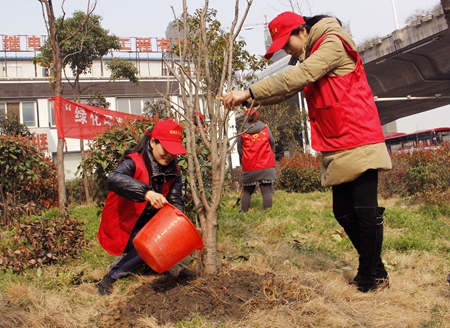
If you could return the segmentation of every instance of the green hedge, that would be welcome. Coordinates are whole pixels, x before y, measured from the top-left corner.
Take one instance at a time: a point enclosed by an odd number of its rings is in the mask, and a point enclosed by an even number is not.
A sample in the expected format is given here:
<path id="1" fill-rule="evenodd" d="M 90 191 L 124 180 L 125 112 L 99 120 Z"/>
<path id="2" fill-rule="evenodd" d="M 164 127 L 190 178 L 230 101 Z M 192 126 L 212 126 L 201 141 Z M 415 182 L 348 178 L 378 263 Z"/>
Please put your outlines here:
<path id="1" fill-rule="evenodd" d="M 386 198 L 395 195 L 402 197 L 406 197 L 418 202 L 439 205 L 448 205 L 450 201 L 450 142 L 446 141 L 437 147 L 419 147 L 407 152 L 396 153 L 391 156 L 393 165 L 393 170 L 380 173 L 380 181 L 379 186 L 380 194 Z"/>
<path id="2" fill-rule="evenodd" d="M 450 142 L 446 141 L 437 147 L 420 147 L 408 152 L 396 153 L 391 156 L 393 167 L 390 171 L 380 172 L 379 179 L 379 193 L 384 198 L 397 196 L 418 202 L 435 205 L 448 205 L 450 201 Z M 298 153 L 292 157 L 284 157 L 279 163 L 277 169 L 277 188 L 290 192 L 306 193 L 326 190 L 321 186 L 320 171 L 321 162 L 319 156 Z"/>
<path id="3" fill-rule="evenodd" d="M 32 214 L 40 214 L 42 210 L 57 206 L 58 199 L 57 190 L 57 169 L 54 163 L 46 154 L 33 143 L 30 137 L 4 135 L 0 135 L 0 178 L 0 225 L 7 225 L 13 222 L 20 217 Z"/>
<path id="4" fill-rule="evenodd" d="M 320 156 L 314 156 L 310 154 L 297 153 L 292 157 L 286 157 L 282 158 L 278 165 L 277 180 L 277 188 L 290 192 L 307 193 L 317 191 L 323 191 L 327 188 L 322 187 L 321 182 L 320 170 L 321 164 Z"/>

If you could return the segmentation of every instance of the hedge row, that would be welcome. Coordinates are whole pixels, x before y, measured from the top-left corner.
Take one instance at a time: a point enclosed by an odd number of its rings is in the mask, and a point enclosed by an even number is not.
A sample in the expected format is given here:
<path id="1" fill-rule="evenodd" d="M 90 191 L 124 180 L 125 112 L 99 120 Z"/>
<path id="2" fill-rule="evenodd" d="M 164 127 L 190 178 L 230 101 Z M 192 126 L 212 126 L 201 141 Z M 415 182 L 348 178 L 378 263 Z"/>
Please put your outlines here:
<path id="1" fill-rule="evenodd" d="M 425 147 L 417 148 L 408 152 L 396 153 L 391 155 L 393 167 L 391 171 L 380 172 L 379 179 L 379 192 L 382 197 L 387 198 L 398 196 L 418 202 L 441 205 L 448 205 L 450 201 L 450 142 L 447 141 L 434 148 Z M 284 157 L 278 164 L 277 173 L 278 179 L 276 188 L 292 192 L 304 193 L 325 190 L 321 185 L 320 175 L 321 157 L 308 154 L 297 154 L 292 157 Z"/>

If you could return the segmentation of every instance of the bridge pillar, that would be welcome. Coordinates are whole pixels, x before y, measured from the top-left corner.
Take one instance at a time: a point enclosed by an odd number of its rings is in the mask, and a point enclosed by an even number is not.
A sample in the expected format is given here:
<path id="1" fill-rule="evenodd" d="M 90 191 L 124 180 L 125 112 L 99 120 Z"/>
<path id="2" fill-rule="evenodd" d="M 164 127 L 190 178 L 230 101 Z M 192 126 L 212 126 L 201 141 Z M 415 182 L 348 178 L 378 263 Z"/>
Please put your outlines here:
<path id="1" fill-rule="evenodd" d="M 450 30 L 450 0 L 441 0 L 441 3 L 445 17 L 447 24 L 447 25 Z"/>

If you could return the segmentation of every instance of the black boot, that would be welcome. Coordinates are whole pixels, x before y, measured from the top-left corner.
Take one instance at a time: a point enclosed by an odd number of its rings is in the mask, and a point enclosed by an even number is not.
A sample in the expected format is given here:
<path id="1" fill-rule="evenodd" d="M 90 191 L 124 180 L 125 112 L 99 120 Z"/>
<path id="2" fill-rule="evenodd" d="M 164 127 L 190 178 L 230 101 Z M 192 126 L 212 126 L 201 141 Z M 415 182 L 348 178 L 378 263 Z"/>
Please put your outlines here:
<path id="1" fill-rule="evenodd" d="M 115 283 L 116 279 L 114 279 L 108 274 L 104 276 L 102 280 L 99 284 L 98 286 L 98 290 L 99 294 L 103 296 L 105 295 L 109 295 L 112 293 L 113 289 L 113 284 Z"/>
<path id="2" fill-rule="evenodd" d="M 356 214 L 358 218 L 360 235 L 359 256 L 359 265 L 358 272 L 354 280 L 357 282 L 359 291 L 364 292 L 372 291 L 377 289 L 376 278 L 377 267 L 380 259 L 383 235 L 383 222 L 382 217 L 378 215 L 379 211 L 377 207 L 358 207 L 356 210 Z"/>
<path id="3" fill-rule="evenodd" d="M 377 222 L 375 230 L 374 228 L 368 230 L 372 230 L 372 235 L 375 235 L 375 241 L 371 244 L 378 245 L 375 254 L 378 254 L 376 263 L 375 278 L 375 288 L 374 288 L 373 278 L 369 278 L 369 282 L 360 280 L 368 280 L 366 279 L 362 279 L 358 268 L 358 274 L 352 282 L 349 283 L 359 286 L 359 284 L 368 285 L 365 287 L 361 287 L 361 291 L 373 290 L 379 287 L 389 287 L 389 278 L 380 256 L 383 236 L 383 222 L 382 215 L 385 209 L 379 206 L 378 208 L 363 208 L 363 211 L 359 210 L 360 215 L 362 215 L 371 213 L 372 219 L 376 210 L 376 218 L 375 222 Z M 359 218 L 356 211 L 337 219 L 338 223 L 342 226 L 360 256 L 360 265 L 361 263 L 361 243 L 360 241 L 361 235 Z M 364 245 L 362 249 L 367 249 L 368 245 Z M 363 225 L 367 223 L 367 219 L 363 221 Z M 368 261 L 363 259 L 363 263 Z M 368 228 L 366 224 L 365 231 Z M 368 239 L 363 236 L 364 240 Z"/>
<path id="4" fill-rule="evenodd" d="M 390 286 L 389 280 L 389 276 L 386 270 L 382 261 L 382 260 L 380 255 L 377 265 L 376 270 L 376 282 L 378 288 L 389 288 Z M 384 227 L 383 214 L 386 208 L 381 207 L 377 207 L 377 234 L 378 242 L 380 249 L 380 254 L 381 256 L 381 249 L 383 241 L 384 231 Z"/>

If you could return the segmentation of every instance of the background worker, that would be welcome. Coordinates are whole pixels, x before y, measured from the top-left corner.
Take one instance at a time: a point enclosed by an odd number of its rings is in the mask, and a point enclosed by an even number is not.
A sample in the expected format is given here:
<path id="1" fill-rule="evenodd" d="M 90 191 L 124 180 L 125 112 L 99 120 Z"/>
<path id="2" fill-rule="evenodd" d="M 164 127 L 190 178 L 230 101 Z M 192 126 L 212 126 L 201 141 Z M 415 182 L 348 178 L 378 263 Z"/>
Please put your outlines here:
<path id="1" fill-rule="evenodd" d="M 102 212 L 102 216 L 98 234 L 98 239 L 102 247 L 109 253 L 118 256 L 125 254 L 104 277 L 98 286 L 98 294 L 105 295 L 112 293 L 114 281 L 128 275 L 144 262 L 135 249 L 132 242 L 136 235 L 145 225 L 166 203 L 170 203 L 180 210 L 184 210 L 182 194 L 182 178 L 176 157 L 187 152 L 182 143 L 183 134 L 181 126 L 175 122 L 170 120 L 158 121 L 153 128 L 147 132 L 135 147 L 126 151 L 118 167 L 109 175 L 108 182 L 109 192 Z"/>
<path id="2" fill-rule="evenodd" d="M 260 116 L 256 109 L 246 110 L 247 121 L 243 127 L 244 133 L 238 137 L 237 148 L 242 166 L 242 170 L 243 190 L 241 202 L 241 211 L 246 212 L 250 209 L 251 196 L 255 190 L 256 186 L 259 185 L 263 200 L 263 208 L 267 209 L 271 208 L 273 203 L 272 196 L 272 184 L 276 182 L 275 158 L 274 153 L 275 142 L 272 133 L 266 124 L 259 120 Z"/>
<path id="3" fill-rule="evenodd" d="M 248 90 L 228 92 L 220 97 L 225 107 L 229 108 L 253 101 L 261 105 L 277 104 L 304 90 L 307 102 L 311 129 L 312 148 L 322 153 L 322 163 L 321 174 L 323 187 L 332 187 L 334 217 L 347 233 L 359 255 L 359 265 L 357 274 L 351 282 L 361 292 L 371 291 L 388 284 L 388 275 L 380 257 L 383 238 L 383 208 L 378 206 L 378 171 L 391 169 L 392 165 L 386 147 L 377 108 L 364 71 L 362 60 L 351 37 L 336 18 L 322 15 L 307 18 L 292 12 L 284 12 L 273 19 L 268 25 L 273 42 L 265 55 L 267 59 L 282 49 L 301 63 L 292 68 L 252 84 Z"/>

